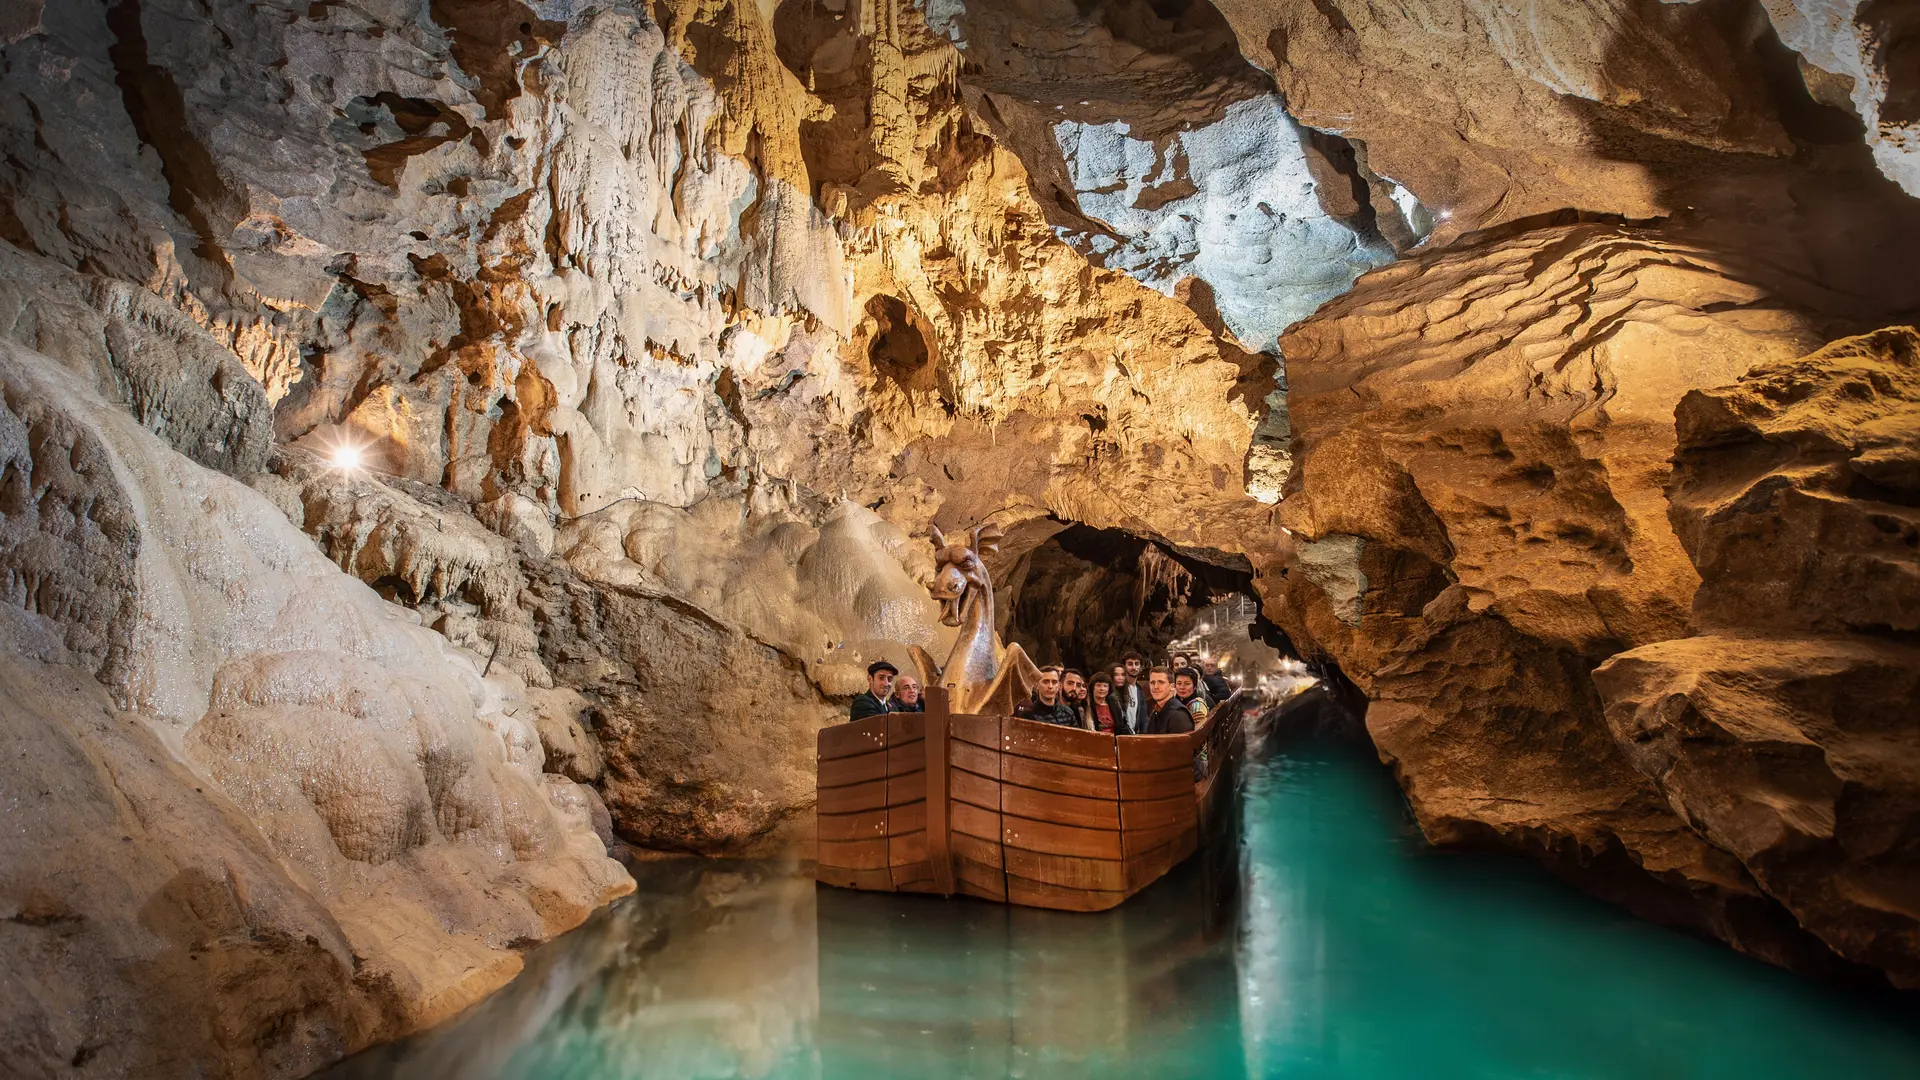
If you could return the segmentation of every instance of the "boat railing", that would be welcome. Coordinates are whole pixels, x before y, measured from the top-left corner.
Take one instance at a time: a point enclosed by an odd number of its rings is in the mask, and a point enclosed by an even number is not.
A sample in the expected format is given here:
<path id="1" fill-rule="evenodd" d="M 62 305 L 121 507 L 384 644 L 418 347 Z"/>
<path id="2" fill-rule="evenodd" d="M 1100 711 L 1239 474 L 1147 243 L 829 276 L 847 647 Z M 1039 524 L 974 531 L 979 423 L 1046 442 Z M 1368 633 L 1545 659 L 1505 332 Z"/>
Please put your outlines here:
<path id="1" fill-rule="evenodd" d="M 1251 700 L 1244 689 L 1236 690 L 1224 701 L 1215 705 L 1191 736 L 1197 760 L 1204 754 L 1208 770 L 1201 779 L 1211 777 L 1230 756 L 1231 744 L 1239 737 L 1246 707 Z"/>
<path id="2" fill-rule="evenodd" d="M 819 735 L 817 875 L 822 882 L 865 889 L 967 894 L 1032 906 L 1092 910 L 1114 906 L 1191 854 L 1212 815 L 1214 781 L 1234 754 L 1242 702 L 1236 694 L 1191 734 L 1120 736 L 1015 718 L 950 713 L 945 692 L 929 687 L 926 712 L 887 714 L 823 729 Z M 1196 777 L 1195 753 L 1204 748 L 1207 769 Z"/>

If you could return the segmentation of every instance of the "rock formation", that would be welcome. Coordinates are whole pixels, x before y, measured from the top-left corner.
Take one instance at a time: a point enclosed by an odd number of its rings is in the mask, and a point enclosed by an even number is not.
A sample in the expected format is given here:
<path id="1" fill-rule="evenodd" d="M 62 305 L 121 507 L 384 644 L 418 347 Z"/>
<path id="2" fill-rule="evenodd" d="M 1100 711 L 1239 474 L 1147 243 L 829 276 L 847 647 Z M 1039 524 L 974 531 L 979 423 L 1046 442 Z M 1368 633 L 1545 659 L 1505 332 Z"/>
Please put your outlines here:
<path id="1" fill-rule="evenodd" d="M 1841 341 L 1804 358 L 1758 365 L 1734 385 L 1688 394 L 1678 408 L 1679 445 L 1669 486 L 1673 524 L 1703 580 L 1693 600 L 1692 634 L 1619 653 L 1594 673 L 1612 733 L 1625 755 L 1696 833 L 1739 858 L 1754 880 L 1840 956 L 1884 970 L 1900 986 L 1920 986 L 1920 864 L 1914 829 L 1920 814 L 1920 751 L 1912 736 L 1920 717 L 1920 557 L 1920 510 L 1920 332 L 1903 327 Z"/>
<path id="2" fill-rule="evenodd" d="M 20 717 L 0 780 L 46 799 L 0 859 L 0 942 L 11 970 L 46 972 L 4 1003 L 3 1049 L 30 1074 L 93 1061 L 128 1070 L 291 1075 L 454 1010 L 512 974 L 520 948 L 573 924 L 623 886 L 604 844 L 753 855 L 807 839 L 814 730 L 835 718 L 872 658 L 946 653 L 925 536 L 995 523 L 999 614 L 1088 650 L 1118 646 L 1167 575 L 1255 589 L 1300 650 L 1331 662 L 1372 699 L 1367 724 L 1432 839 L 1530 850 L 1597 892 L 1805 969 L 1916 981 L 1902 712 L 1912 670 L 1911 346 L 1895 331 L 1818 352 L 1834 339 L 1913 321 L 1920 254 L 1912 6 L 1889 1 L 1519 4 L 1503 0 L 1094 2 L 791 0 L 761 5 L 530 0 L 0 0 L 0 425 L 6 693 Z M 1076 556 L 1062 539 L 1101 530 L 1155 563 Z"/>
<path id="3" fill-rule="evenodd" d="M 1674 759 L 1629 738 L 1631 701 L 1670 716 L 1658 675 L 1632 685 L 1595 672 L 1646 671 L 1626 658 L 1700 648 L 1701 604 L 1752 605 L 1738 589 L 1767 588 L 1777 567 L 1758 554 L 1705 589 L 1711 546 L 1667 484 L 1689 425 L 1685 397 L 1791 361 L 1838 335 L 1910 316 L 1914 205 L 1890 181 L 1885 123 L 1871 156 L 1805 64 L 1789 85 L 1768 27 L 1732 22 L 1728 7 L 1588 6 L 1524 28 L 1499 4 L 1383 13 L 1327 3 L 1288 11 L 1225 4 L 1250 59 L 1275 73 L 1296 116 L 1340 130 L 1375 174 L 1404 183 L 1429 207 L 1452 209 L 1419 254 L 1368 276 L 1284 337 L 1294 472 L 1276 517 L 1288 535 L 1255 560 L 1269 611 L 1300 647 L 1333 660 L 1369 696 L 1368 727 L 1431 839 L 1529 850 L 1592 890 L 1787 965 L 1838 974 L 1866 965 L 1905 983 L 1898 916 L 1818 915 L 1680 796 Z M 1742 821 L 1777 799 L 1755 776 L 1702 769 L 1694 781 Z M 1351 56 L 1452 48 L 1445 67 L 1405 62 L 1380 79 L 1325 70 L 1340 46 Z M 1649 57 L 1679 48 L 1687 62 L 1652 68 L 1591 51 L 1611 36 Z M 1674 45 L 1694 33 L 1759 42 L 1752 55 L 1717 69 L 1718 46 Z M 1497 59 L 1526 80 L 1457 80 L 1458 67 Z M 1782 536 L 1783 504 L 1755 517 L 1751 535 Z M 1592 213 L 1669 218 L 1644 224 L 1579 220 Z M 1442 247 L 1455 233 L 1501 221 L 1514 223 Z M 1709 84 L 1725 104 L 1711 109 L 1690 94 Z M 1608 33 L 1570 33 L 1581 20 L 1608 22 Z M 1435 32 L 1411 33 L 1392 19 L 1425 19 Z M 1858 598 L 1857 576 L 1828 594 Z M 1584 212 L 1525 218 L 1550 206 Z M 1391 146 L 1412 159 L 1381 166 Z M 1894 56 L 1898 33 L 1873 55 Z"/>
<path id="4" fill-rule="evenodd" d="M 1745 560 L 1718 585 L 1699 586 L 1727 546 L 1710 540 L 1701 514 L 1667 488 L 1679 405 L 1681 438 L 1715 444 L 1698 391 L 1762 372 L 1799 370 L 1794 358 L 1822 341 L 1819 317 L 1782 300 L 1805 282 L 1742 280 L 1719 256 L 1642 229 L 1575 224 L 1442 252 L 1377 273 L 1287 337 L 1297 485 L 1278 509 L 1294 550 L 1284 570 L 1266 577 L 1274 616 L 1296 640 L 1329 654 L 1372 700 L 1366 720 L 1382 756 L 1393 764 L 1428 835 L 1437 841 L 1495 844 L 1537 852 L 1580 882 L 1660 918 L 1698 927 L 1779 962 L 1832 971 L 1840 966 L 1775 907 L 1800 913 L 1675 795 L 1670 762 L 1649 752 L 1618 707 L 1607 713 L 1588 673 L 1608 657 L 1633 649 L 1601 670 L 1626 670 L 1630 658 L 1701 647 L 1687 632 L 1702 610 L 1753 612 L 1756 600 L 1739 590 L 1779 590 L 1774 542 L 1793 512 L 1771 507 L 1748 518 Z M 1898 581 L 1913 568 L 1896 541 L 1883 560 L 1824 590 L 1851 603 L 1868 580 Z M 1893 404 L 1877 413 L 1876 458 L 1896 460 L 1913 419 Z M 1839 955 L 1897 972 L 1897 966 L 1820 934 Z M 1832 544 L 1819 517 L 1803 526 L 1809 551 Z M 1753 779 L 1718 774 L 1726 807 Z M 1748 504 L 1716 478 L 1713 507 Z"/>
<path id="5" fill-rule="evenodd" d="M 29 1075 L 90 1063 L 135 1075 L 190 1071 L 216 1059 L 238 1073 L 302 1073 L 362 1044 L 450 1017 L 519 970 L 517 947 L 555 935 L 633 885 L 591 830 L 588 792 L 543 769 L 517 680 L 486 676 L 477 660 L 334 568 L 265 497 L 186 458 L 100 394 L 115 384 L 9 342 L 0 346 L 0 446 L 4 446 L 7 613 L 8 784 L 19 823 L 4 840 L 7 991 L 0 1027 L 11 1062 Z M 203 418 L 220 411 L 218 393 L 190 368 L 175 378 L 158 426 L 186 448 L 205 449 Z M 181 330 L 180 354 L 219 355 L 205 336 Z M 108 340 L 138 338 L 125 325 Z"/>
<path id="6" fill-rule="evenodd" d="M 1433 213 L 1437 240 L 1567 207 L 1640 219 L 1686 213 L 1741 155 L 1786 158 L 1796 150 L 1777 99 L 1804 86 L 1819 102 L 1844 108 L 1864 123 L 1882 171 L 1914 191 L 1912 118 L 1910 102 L 1912 17 L 1900 4 L 1769 0 L 1764 4 L 1670 4 L 1641 0 L 1539 5 L 1501 0 L 1425 0 L 1388 7 L 1346 0 L 1219 0 L 1248 60 L 1272 74 L 1294 117 L 1310 127 L 1340 134 L 1356 145 L 1371 177 L 1401 186 Z"/>

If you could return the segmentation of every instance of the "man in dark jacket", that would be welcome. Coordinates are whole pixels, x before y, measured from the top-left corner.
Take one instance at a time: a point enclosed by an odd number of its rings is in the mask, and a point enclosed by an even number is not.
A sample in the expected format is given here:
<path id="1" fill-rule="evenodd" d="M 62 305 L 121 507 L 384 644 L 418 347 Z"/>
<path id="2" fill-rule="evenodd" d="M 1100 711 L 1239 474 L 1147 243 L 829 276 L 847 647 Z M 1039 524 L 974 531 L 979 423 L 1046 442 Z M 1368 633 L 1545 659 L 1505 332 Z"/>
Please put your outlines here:
<path id="1" fill-rule="evenodd" d="M 1040 680 L 1039 685 L 1028 700 L 1019 704 L 1014 711 L 1016 717 L 1039 722 L 1071 727 L 1079 727 L 1079 720 L 1075 712 L 1063 699 L 1060 693 L 1062 669 L 1057 665 L 1040 668 Z"/>
<path id="2" fill-rule="evenodd" d="M 869 665 L 867 670 L 869 678 L 869 689 L 851 699 L 849 722 L 889 712 L 892 708 L 891 693 L 893 681 L 899 670 L 895 666 L 882 659 Z"/>
<path id="3" fill-rule="evenodd" d="M 895 681 L 893 698 L 890 703 L 890 712 L 924 712 L 926 708 L 923 691 L 916 679 L 910 675 L 900 675 Z"/>
<path id="4" fill-rule="evenodd" d="M 1151 735 L 1191 733 L 1195 727 L 1192 715 L 1188 709 L 1175 695 L 1172 676 L 1165 665 L 1155 665 L 1149 673 L 1147 683 L 1149 715 L 1139 733 Z"/>
<path id="5" fill-rule="evenodd" d="M 1088 685 L 1086 676 L 1076 668 L 1066 668 L 1062 671 L 1061 698 L 1075 714 L 1077 726 L 1088 728 L 1087 703 Z"/>
<path id="6" fill-rule="evenodd" d="M 1208 697 L 1216 704 L 1223 702 L 1233 693 L 1233 688 L 1224 676 L 1220 673 L 1218 662 L 1211 658 L 1203 658 L 1201 666 L 1204 673 L 1203 687 Z"/>

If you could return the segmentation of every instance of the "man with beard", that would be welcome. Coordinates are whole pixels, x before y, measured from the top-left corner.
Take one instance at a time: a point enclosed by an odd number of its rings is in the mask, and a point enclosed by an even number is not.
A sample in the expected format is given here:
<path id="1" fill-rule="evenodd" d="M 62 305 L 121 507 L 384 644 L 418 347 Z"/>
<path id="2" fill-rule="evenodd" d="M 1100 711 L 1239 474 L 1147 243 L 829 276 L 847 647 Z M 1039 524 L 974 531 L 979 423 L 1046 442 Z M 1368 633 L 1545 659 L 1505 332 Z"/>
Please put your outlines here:
<path id="1" fill-rule="evenodd" d="M 1069 668 L 1062 672 L 1062 699 L 1075 714 L 1079 726 L 1087 727 L 1086 709 L 1088 685 L 1084 674 L 1077 669 Z"/>
<path id="2" fill-rule="evenodd" d="M 1041 667 L 1039 684 L 1029 699 L 1019 704 L 1014 711 L 1016 717 L 1059 726 L 1078 727 L 1079 723 L 1078 715 L 1061 699 L 1061 669 L 1057 664 Z"/>

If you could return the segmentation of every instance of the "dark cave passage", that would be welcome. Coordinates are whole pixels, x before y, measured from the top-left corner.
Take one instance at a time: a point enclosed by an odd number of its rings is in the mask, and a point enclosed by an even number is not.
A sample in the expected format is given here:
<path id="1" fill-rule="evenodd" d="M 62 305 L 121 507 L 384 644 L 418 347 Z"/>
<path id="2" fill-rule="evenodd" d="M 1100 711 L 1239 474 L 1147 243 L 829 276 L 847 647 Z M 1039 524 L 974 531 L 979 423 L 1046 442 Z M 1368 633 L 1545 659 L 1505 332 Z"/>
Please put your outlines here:
<path id="1" fill-rule="evenodd" d="M 1277 629 L 1257 615 L 1259 608 L 1251 573 L 1188 556 L 1122 530 L 1096 528 L 1075 523 L 1024 555 L 1005 574 L 997 601 L 1003 639 L 1021 644 L 1036 660 L 1090 671 L 1135 650 L 1148 657 L 1164 655 L 1170 643 L 1193 633 L 1211 607 L 1240 597 L 1248 601 L 1242 612 L 1254 617 L 1249 625 L 1253 637 L 1287 654 L 1291 651 Z"/>

